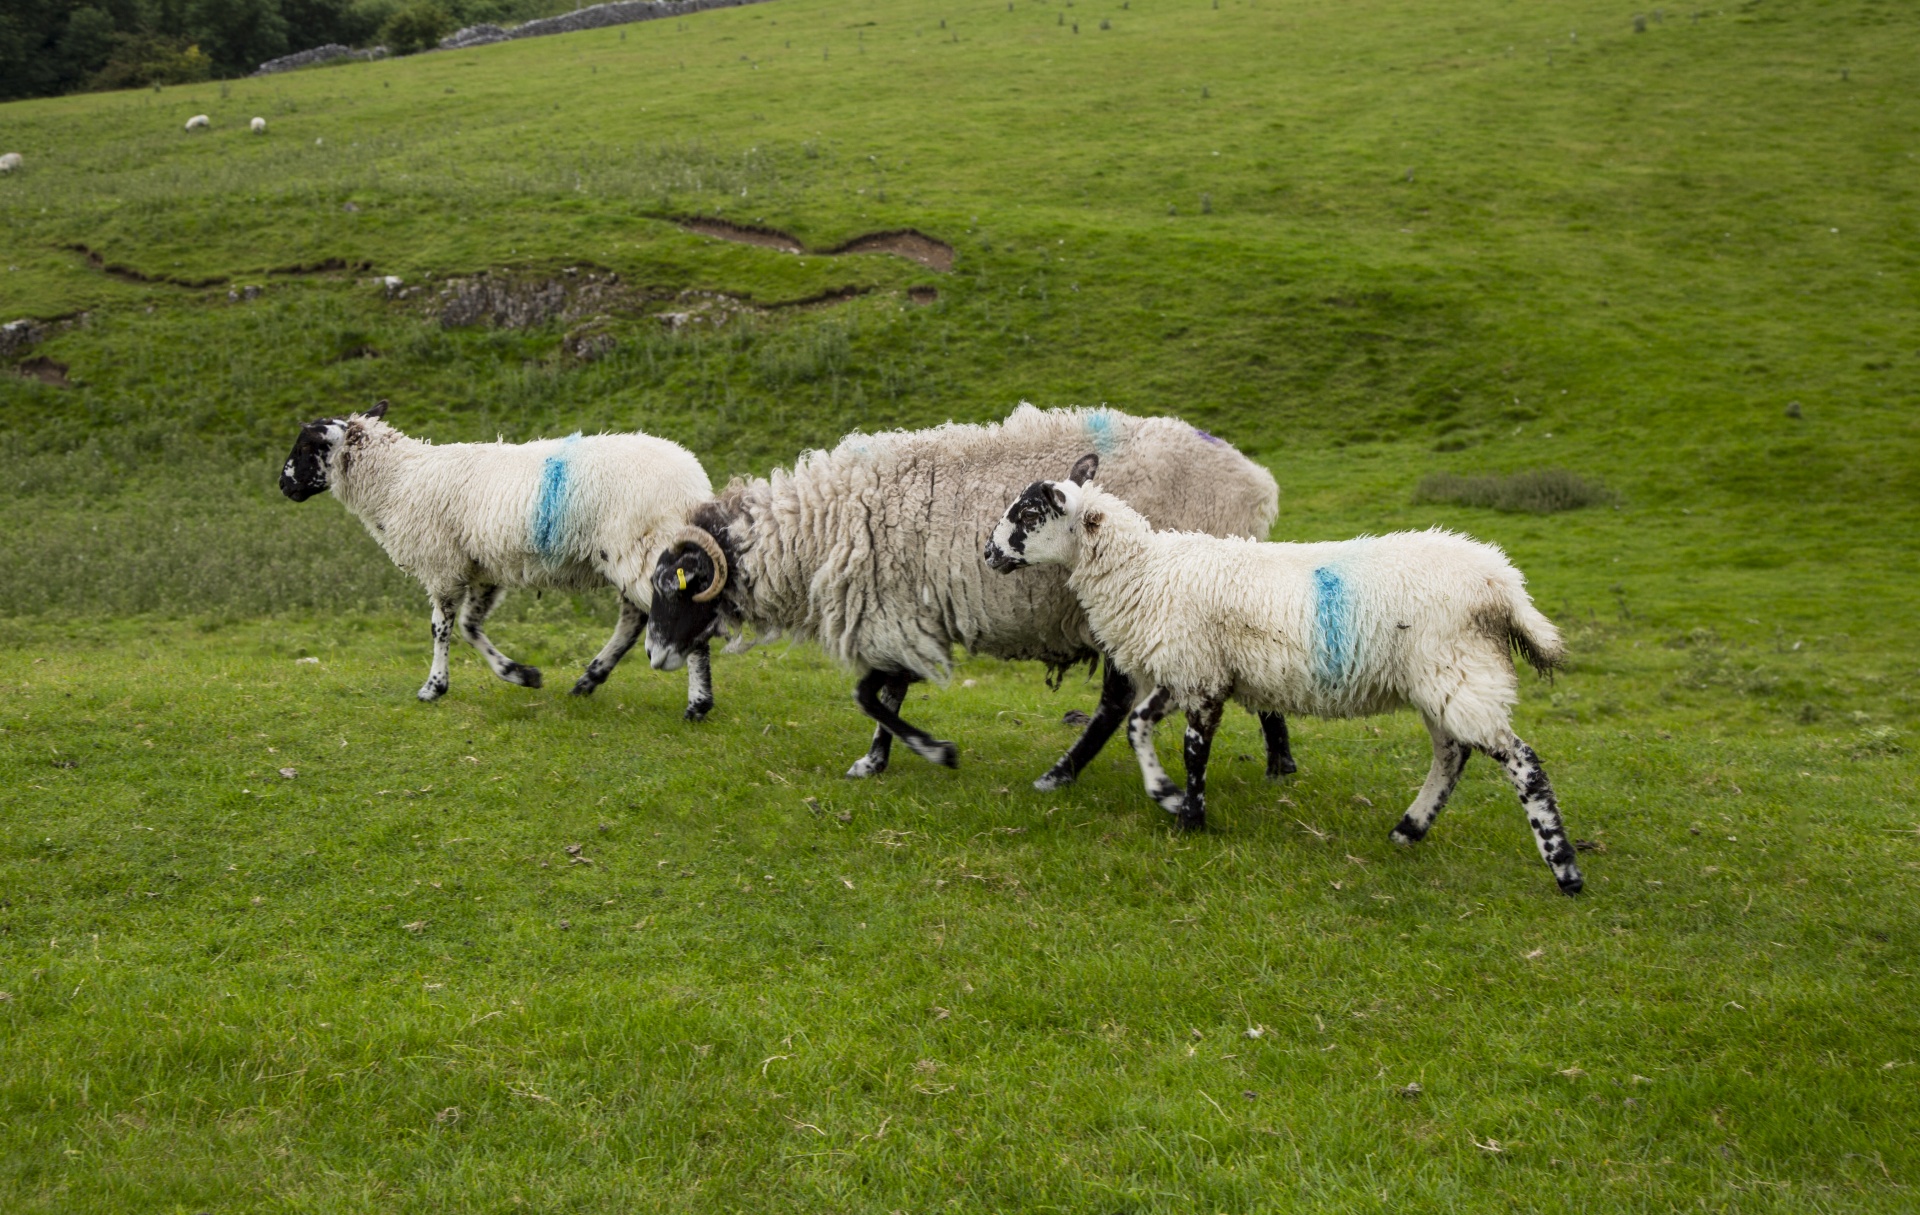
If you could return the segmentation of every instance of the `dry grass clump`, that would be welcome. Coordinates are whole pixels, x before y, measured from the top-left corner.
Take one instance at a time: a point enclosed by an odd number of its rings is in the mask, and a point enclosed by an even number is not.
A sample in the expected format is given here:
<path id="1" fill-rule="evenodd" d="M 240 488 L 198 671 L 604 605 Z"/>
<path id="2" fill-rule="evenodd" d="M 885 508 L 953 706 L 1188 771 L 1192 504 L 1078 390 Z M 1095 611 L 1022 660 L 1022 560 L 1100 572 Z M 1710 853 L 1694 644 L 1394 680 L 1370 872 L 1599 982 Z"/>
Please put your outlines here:
<path id="1" fill-rule="evenodd" d="M 1563 469 L 1539 469 L 1504 475 L 1463 476 L 1451 473 L 1432 473 L 1423 478 L 1415 489 L 1414 503 L 1442 503 L 1487 508 L 1506 512 L 1547 514 L 1618 502 L 1618 494 L 1596 481 L 1589 480 Z"/>

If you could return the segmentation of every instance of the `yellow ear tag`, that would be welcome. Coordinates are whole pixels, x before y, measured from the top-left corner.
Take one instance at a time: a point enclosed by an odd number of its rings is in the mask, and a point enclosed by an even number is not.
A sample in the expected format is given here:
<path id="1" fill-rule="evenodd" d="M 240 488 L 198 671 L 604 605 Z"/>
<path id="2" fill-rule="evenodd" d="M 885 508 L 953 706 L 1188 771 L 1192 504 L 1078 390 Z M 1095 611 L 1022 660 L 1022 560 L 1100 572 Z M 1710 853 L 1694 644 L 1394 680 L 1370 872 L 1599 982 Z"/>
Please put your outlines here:
<path id="1" fill-rule="evenodd" d="M 679 589 L 683 590 L 687 589 L 688 583 L 686 573 L 684 569 L 676 570 Z"/>

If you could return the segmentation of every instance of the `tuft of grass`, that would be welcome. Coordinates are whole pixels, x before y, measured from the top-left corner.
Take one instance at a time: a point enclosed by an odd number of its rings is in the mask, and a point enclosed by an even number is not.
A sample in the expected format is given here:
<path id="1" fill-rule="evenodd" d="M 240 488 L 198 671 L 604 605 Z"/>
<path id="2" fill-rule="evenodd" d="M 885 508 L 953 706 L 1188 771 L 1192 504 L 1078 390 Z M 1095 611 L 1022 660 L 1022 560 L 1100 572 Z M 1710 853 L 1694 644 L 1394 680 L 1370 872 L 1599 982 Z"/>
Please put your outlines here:
<path id="1" fill-rule="evenodd" d="M 1415 504 L 1440 503 L 1490 509 L 1511 513 L 1549 514 L 1618 502 L 1618 495 L 1603 485 L 1563 469 L 1539 469 L 1504 475 L 1467 476 L 1450 473 L 1432 473 L 1420 480 L 1414 495 Z"/>

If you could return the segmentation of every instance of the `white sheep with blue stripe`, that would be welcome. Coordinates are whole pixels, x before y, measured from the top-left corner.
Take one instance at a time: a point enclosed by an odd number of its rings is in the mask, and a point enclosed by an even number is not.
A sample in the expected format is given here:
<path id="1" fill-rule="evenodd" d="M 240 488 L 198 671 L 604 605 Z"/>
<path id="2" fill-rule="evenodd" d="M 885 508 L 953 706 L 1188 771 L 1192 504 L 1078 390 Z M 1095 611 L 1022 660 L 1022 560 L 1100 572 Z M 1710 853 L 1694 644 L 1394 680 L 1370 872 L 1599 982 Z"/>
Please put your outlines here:
<path id="1" fill-rule="evenodd" d="M 449 652 L 454 623 L 502 680 L 530 688 L 541 687 L 540 671 L 504 657 L 483 632 L 483 623 L 509 585 L 575 591 L 611 584 L 620 594 L 620 618 L 614 634 L 573 687 L 575 695 L 591 694 L 638 639 L 646 623 L 654 558 L 676 534 L 691 508 L 711 495 L 710 481 L 696 457 L 672 441 L 634 432 L 525 442 L 435 444 L 407 436 L 384 421 L 386 401 L 362 413 L 322 419 L 304 426 L 280 476 L 281 491 L 297 502 L 330 489 L 401 568 L 421 582 L 432 603 L 434 657 L 418 699 L 432 701 L 447 692 Z M 708 660 L 703 651 L 690 661 L 688 718 L 702 718 L 712 705 Z"/>
<path id="2" fill-rule="evenodd" d="M 1065 481 L 1037 481 L 1007 508 L 984 552 L 989 565 L 1005 572 L 1033 565 L 1060 565 L 1101 647 L 1150 691 L 1129 716 L 1129 731 L 1149 794 L 1184 827 L 1204 826 L 1206 767 L 1212 740 L 1229 698 L 1257 711 L 1332 717 L 1367 716 L 1410 705 L 1421 713 L 1431 737 L 1434 758 L 1427 780 L 1390 837 L 1401 844 L 1420 841 L 1445 804 L 1472 749 L 1497 761 L 1519 795 L 1543 858 L 1566 893 L 1579 892 L 1582 879 L 1547 776 L 1532 749 L 1512 732 L 1511 710 L 1518 697 L 1513 647 L 1544 672 L 1559 661 L 1564 651 L 1558 631 L 1533 605 L 1520 574 L 1497 548 L 1439 529 L 1327 543 L 1270 543 L 1158 530 L 1123 500 L 1090 482 L 1099 460 L 1088 455 Z M 1175 707 L 1187 715 L 1185 791 L 1168 779 L 1153 748 L 1153 727 Z"/>

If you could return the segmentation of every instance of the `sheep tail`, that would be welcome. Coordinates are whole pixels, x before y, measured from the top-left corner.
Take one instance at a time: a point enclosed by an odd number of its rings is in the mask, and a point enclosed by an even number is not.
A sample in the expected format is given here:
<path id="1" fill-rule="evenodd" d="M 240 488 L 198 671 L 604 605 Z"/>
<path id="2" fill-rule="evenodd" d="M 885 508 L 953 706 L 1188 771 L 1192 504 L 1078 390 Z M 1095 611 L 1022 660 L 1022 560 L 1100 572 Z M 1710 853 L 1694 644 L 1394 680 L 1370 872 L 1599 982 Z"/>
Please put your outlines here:
<path id="1" fill-rule="evenodd" d="M 1565 646 L 1557 627 L 1535 607 L 1523 588 L 1516 586 L 1511 589 L 1507 633 L 1508 642 L 1539 674 L 1548 675 L 1563 664 L 1566 654 Z"/>

